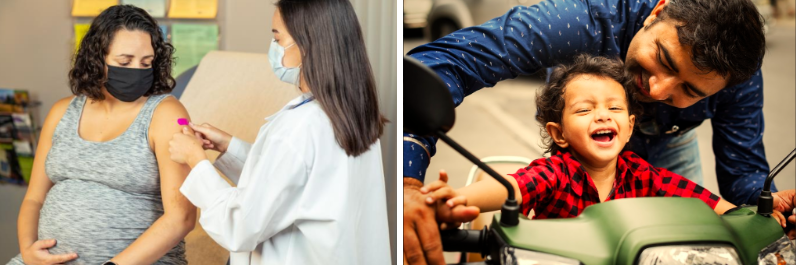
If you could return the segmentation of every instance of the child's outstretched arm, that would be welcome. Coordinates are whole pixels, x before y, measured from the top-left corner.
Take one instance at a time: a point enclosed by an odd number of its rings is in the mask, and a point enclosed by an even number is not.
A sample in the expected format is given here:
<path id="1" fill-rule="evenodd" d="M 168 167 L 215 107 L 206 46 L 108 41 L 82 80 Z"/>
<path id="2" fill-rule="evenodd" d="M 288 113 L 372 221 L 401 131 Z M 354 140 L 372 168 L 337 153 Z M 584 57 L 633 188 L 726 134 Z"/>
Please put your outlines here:
<path id="1" fill-rule="evenodd" d="M 730 203 L 722 198 L 721 197 L 714 210 L 719 215 L 723 214 L 729 210 L 734 208 L 736 207 L 734 204 Z M 783 228 L 786 227 L 786 220 L 784 216 L 780 211 L 774 210 L 772 214 L 772 216 Z"/>
<path id="2" fill-rule="evenodd" d="M 716 213 L 720 215 L 737 206 L 719 197 L 692 181 L 684 177 L 663 168 L 655 168 L 648 164 L 645 165 L 649 165 L 648 170 L 656 173 L 652 174 L 653 188 L 649 190 L 651 196 L 663 196 L 670 197 L 674 196 L 681 197 L 691 197 L 698 198 L 713 208 Z M 786 219 L 780 211 L 774 210 L 772 215 L 782 227 L 786 227 Z M 776 203 L 783 200 L 775 200 Z"/>
<path id="3" fill-rule="evenodd" d="M 722 198 L 719 198 L 719 200 L 714 209 L 714 213 L 715 212 L 720 215 L 725 213 L 727 211 L 736 207 L 734 204 L 730 203 Z"/>
<path id="4" fill-rule="evenodd" d="M 454 191 L 447 183 L 447 175 L 444 171 L 440 171 L 440 180 L 421 188 L 421 192 L 429 192 L 429 197 L 426 202 L 432 204 L 439 200 L 444 201 L 446 206 L 452 208 L 458 205 L 474 206 L 479 208 L 481 212 L 486 212 L 499 210 L 508 196 L 506 188 L 496 180 L 492 178 L 486 178 L 467 186 Z M 515 197 L 520 204 L 522 199 L 519 187 L 516 180 L 510 176 L 502 176 L 510 182 L 515 192 Z M 443 175 L 445 176 L 443 181 Z"/>

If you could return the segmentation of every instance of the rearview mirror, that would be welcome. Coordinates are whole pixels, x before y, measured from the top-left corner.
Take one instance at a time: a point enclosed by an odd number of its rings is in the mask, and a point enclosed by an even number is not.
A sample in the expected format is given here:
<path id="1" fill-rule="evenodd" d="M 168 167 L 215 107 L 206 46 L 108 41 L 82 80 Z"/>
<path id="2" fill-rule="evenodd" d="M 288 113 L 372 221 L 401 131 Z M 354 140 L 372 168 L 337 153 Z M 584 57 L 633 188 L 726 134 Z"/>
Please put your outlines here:
<path id="1" fill-rule="evenodd" d="M 446 85 L 431 69 L 415 59 L 404 56 L 404 131 L 410 133 L 422 136 L 431 136 L 438 137 L 458 152 L 498 181 L 507 189 L 508 197 L 501 209 L 501 217 L 500 224 L 507 227 L 516 226 L 519 221 L 519 207 L 515 197 L 514 190 L 509 182 L 445 134 L 453 127 L 455 119 L 454 103 Z"/>
<path id="2" fill-rule="evenodd" d="M 404 108 L 403 112 L 404 128 L 406 132 L 423 136 L 431 136 L 438 132 L 447 132 L 454 126 L 455 116 L 454 106 L 451 94 L 445 86 L 443 82 L 431 69 L 415 59 L 404 55 L 404 88 L 403 93 L 404 97 Z"/>

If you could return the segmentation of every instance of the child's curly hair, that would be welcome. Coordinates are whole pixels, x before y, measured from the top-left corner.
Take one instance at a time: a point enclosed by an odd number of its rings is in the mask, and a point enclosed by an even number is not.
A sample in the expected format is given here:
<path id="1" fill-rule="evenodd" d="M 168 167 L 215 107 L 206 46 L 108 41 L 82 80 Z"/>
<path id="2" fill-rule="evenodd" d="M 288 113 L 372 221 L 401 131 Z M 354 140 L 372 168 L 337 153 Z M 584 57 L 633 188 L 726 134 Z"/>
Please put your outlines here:
<path id="1" fill-rule="evenodd" d="M 549 80 L 537 94 L 536 100 L 537 108 L 536 120 L 541 124 L 541 134 L 543 138 L 543 145 L 549 153 L 553 154 L 563 149 L 554 143 L 551 136 L 546 131 L 545 126 L 548 122 L 561 123 L 563 111 L 565 105 L 564 96 L 566 85 L 577 76 L 586 74 L 608 78 L 615 80 L 621 84 L 625 90 L 628 103 L 628 110 L 629 114 L 634 114 L 641 109 L 635 101 L 632 86 L 635 86 L 633 76 L 628 73 L 625 69 L 622 61 L 617 58 L 609 58 L 589 55 L 587 54 L 579 54 L 571 64 L 562 64 L 556 67 L 549 76 Z"/>

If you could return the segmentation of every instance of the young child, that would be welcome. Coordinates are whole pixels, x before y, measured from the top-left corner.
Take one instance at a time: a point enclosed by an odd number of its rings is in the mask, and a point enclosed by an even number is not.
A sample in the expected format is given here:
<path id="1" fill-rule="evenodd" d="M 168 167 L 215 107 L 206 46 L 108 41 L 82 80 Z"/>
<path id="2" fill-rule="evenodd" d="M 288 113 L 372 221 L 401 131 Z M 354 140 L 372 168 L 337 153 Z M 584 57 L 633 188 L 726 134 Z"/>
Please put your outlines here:
<path id="1" fill-rule="evenodd" d="M 548 84 L 544 86 L 536 101 L 539 111 L 536 118 L 545 129 L 543 136 L 551 157 L 538 159 L 506 178 L 515 189 L 523 214 L 527 215 L 534 209 L 536 219 L 577 217 L 586 207 L 602 202 L 624 198 L 661 196 L 672 197 L 693 197 L 702 200 L 719 215 L 735 206 L 693 182 L 666 169 L 654 167 L 632 152 L 622 150 L 631 137 L 635 119 L 632 95 L 625 87 L 631 86 L 632 78 L 626 74 L 621 61 L 600 57 L 593 57 L 585 54 L 577 57 L 573 63 L 556 68 L 551 75 Z M 498 210 L 507 197 L 507 192 L 501 184 L 491 177 L 454 191 L 446 183 L 447 175 L 441 170 L 440 180 L 422 188 L 420 192 L 429 193 L 428 203 L 432 204 L 439 199 L 448 199 L 445 204 L 438 204 L 438 217 L 458 205 L 475 206 L 482 212 Z M 775 211 L 774 216 L 784 226 L 784 218 L 781 213 Z"/>

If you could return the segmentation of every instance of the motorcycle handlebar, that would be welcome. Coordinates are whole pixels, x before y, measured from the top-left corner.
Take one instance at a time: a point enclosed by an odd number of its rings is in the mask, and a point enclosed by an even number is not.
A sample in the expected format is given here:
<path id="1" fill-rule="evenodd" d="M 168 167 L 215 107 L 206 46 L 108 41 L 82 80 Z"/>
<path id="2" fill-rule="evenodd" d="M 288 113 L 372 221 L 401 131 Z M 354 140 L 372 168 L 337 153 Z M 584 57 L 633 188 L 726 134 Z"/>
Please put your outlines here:
<path id="1" fill-rule="evenodd" d="M 443 247 L 443 251 L 452 252 L 486 253 L 487 249 L 485 247 L 486 243 L 487 231 L 485 227 L 483 230 L 459 230 L 461 229 L 444 230 L 440 231 L 441 240 Z"/>

